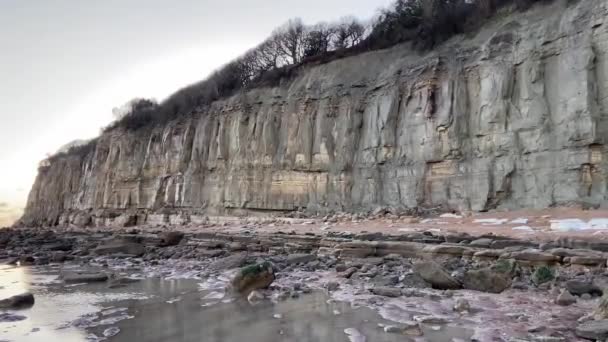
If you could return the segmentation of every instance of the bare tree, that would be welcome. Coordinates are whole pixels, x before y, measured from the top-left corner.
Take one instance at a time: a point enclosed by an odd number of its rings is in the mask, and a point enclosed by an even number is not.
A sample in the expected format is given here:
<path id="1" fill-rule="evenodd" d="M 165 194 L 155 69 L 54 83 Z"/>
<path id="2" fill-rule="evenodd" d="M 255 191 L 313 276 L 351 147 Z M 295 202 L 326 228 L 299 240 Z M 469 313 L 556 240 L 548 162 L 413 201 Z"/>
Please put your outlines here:
<path id="1" fill-rule="evenodd" d="M 335 32 L 335 36 L 333 44 L 333 48 L 337 49 L 341 49 L 353 47 L 361 42 L 365 36 L 366 30 L 365 26 L 358 21 L 357 19 L 353 18 L 343 18 L 340 23 L 336 25 Z"/>
<path id="2" fill-rule="evenodd" d="M 304 41 L 305 27 L 301 19 L 297 18 L 290 20 L 276 31 L 273 36 L 281 55 L 286 61 L 287 64 L 296 64 L 300 63 L 304 55 Z"/>
<path id="3" fill-rule="evenodd" d="M 310 57 L 318 55 L 325 53 L 329 51 L 331 47 L 331 43 L 336 31 L 336 28 L 325 23 L 320 23 L 307 29 L 304 39 L 304 54 L 306 57 Z"/>

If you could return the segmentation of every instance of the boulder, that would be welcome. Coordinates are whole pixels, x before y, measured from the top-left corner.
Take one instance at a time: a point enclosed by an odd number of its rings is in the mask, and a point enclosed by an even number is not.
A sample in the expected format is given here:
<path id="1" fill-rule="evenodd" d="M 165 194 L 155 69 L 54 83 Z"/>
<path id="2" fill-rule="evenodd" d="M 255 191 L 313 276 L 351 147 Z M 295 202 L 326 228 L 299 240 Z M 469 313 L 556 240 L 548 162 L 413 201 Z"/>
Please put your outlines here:
<path id="1" fill-rule="evenodd" d="M 160 245 L 163 246 L 174 246 L 179 244 L 184 237 L 184 233 L 183 232 L 175 231 L 171 231 L 169 232 L 165 232 L 160 235 L 161 241 Z"/>
<path id="2" fill-rule="evenodd" d="M 594 320 L 585 322 L 581 324 L 576 328 L 575 332 L 577 336 L 583 338 L 593 340 L 601 341 L 605 341 L 608 337 L 608 319 L 603 319 L 601 320 Z"/>
<path id="3" fill-rule="evenodd" d="M 566 289 L 572 294 L 578 296 L 585 294 L 595 295 L 598 296 L 602 296 L 604 291 L 592 282 L 588 281 L 574 280 L 570 280 L 566 282 Z"/>
<path id="4" fill-rule="evenodd" d="M 577 299 L 570 292 L 566 290 L 562 290 L 560 294 L 558 296 L 555 301 L 556 304 L 563 306 L 568 306 L 573 304 L 576 303 Z"/>
<path id="5" fill-rule="evenodd" d="M 130 242 L 118 239 L 119 240 L 113 240 L 99 246 L 93 250 L 93 253 L 97 255 L 123 254 L 131 255 L 136 256 L 142 256 L 145 252 L 145 248 L 142 244 L 134 242 Z"/>
<path id="6" fill-rule="evenodd" d="M 442 266 L 437 263 L 433 261 L 422 261 L 414 264 L 414 270 L 417 274 L 434 288 L 443 290 L 452 289 L 457 289 L 461 288 L 461 284 L 448 273 Z"/>
<path id="7" fill-rule="evenodd" d="M 1 300 L 0 301 L 0 309 L 20 309 L 30 307 L 34 305 L 35 301 L 34 297 L 32 293 L 25 293 L 17 295 Z"/>
<path id="8" fill-rule="evenodd" d="M 243 294 L 248 295 L 251 291 L 266 288 L 274 281 L 275 277 L 272 265 L 268 262 L 264 262 L 259 264 L 248 266 L 239 270 L 232 280 L 231 283 L 232 288 L 237 292 Z"/>
<path id="9" fill-rule="evenodd" d="M 500 293 L 502 292 L 511 286 L 512 279 L 509 274 L 497 271 L 489 267 L 477 270 L 470 270 L 465 272 L 463 285 L 465 289 L 473 290 L 477 291 L 495 293 Z"/>

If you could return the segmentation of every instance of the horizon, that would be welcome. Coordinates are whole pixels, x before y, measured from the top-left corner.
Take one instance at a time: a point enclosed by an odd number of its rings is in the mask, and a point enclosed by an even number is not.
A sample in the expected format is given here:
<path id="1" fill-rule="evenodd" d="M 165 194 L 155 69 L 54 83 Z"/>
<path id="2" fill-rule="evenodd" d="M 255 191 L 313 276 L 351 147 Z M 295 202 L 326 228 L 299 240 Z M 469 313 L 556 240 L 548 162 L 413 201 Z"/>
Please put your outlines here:
<path id="1" fill-rule="evenodd" d="M 307 24 L 336 21 L 343 17 L 352 16 L 367 20 L 393 1 L 379 0 L 372 4 L 363 0 L 352 1 L 338 0 L 329 4 L 317 0 L 304 4 L 294 1 L 277 1 L 261 6 L 240 0 L 238 5 L 183 1 L 168 9 L 159 1 L 132 0 L 127 3 L 115 0 L 93 5 L 67 0 L 39 3 L 25 3 L 15 0 L 9 0 L 0 4 L 0 21 L 6 25 L 0 33 L 0 40 L 9 52 L 0 56 L 0 73 L 8 76 L 0 87 L 0 111 L 3 123 L 0 129 L 0 154 L 5 166 L 0 171 L 0 227 L 10 225 L 21 216 L 40 161 L 75 140 L 88 140 L 98 136 L 102 128 L 114 120 L 112 111 L 134 98 L 152 98 L 160 101 L 181 88 L 204 79 L 213 71 L 249 50 L 270 35 L 274 29 L 292 18 L 299 17 Z M 235 18 L 231 21 L 215 13 L 224 13 Z M 273 8 L 272 15 L 266 15 L 267 8 Z"/>

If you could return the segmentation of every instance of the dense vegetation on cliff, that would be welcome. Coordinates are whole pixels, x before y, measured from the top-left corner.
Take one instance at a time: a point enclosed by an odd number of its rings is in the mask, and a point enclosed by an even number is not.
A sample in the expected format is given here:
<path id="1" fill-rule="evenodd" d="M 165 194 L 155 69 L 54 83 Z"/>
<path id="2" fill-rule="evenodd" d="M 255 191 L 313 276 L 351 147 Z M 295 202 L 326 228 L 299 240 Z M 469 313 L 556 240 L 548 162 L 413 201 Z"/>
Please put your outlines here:
<path id="1" fill-rule="evenodd" d="M 137 99 L 128 104 L 129 110 L 121 117 L 104 129 L 108 131 L 118 128 L 134 130 L 147 125 L 164 123 L 181 115 L 187 115 L 196 109 L 218 99 L 232 95 L 241 90 L 255 87 L 275 85 L 288 78 L 301 67 L 305 65 L 328 62 L 336 59 L 369 51 L 386 48 L 409 41 L 413 48 L 422 50 L 430 48 L 454 35 L 475 29 L 487 18 L 503 7 L 512 6 L 516 9 L 525 8 L 535 3 L 548 0 L 397 0 L 390 8 L 381 11 L 377 17 L 369 24 L 364 24 L 355 19 L 346 19 L 334 24 L 322 23 L 310 26 L 304 25 L 300 19 L 293 19 L 273 32 L 269 38 L 239 58 L 227 64 L 202 81 L 179 90 L 161 103 L 145 99 Z"/>

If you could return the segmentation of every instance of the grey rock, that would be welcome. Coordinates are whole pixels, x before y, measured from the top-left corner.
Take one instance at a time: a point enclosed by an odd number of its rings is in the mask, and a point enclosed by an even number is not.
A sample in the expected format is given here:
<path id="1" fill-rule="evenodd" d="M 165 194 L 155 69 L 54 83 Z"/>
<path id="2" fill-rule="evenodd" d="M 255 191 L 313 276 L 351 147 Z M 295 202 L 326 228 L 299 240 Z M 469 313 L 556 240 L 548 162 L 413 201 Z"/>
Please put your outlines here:
<path id="1" fill-rule="evenodd" d="M 570 280 L 565 283 L 566 288 L 571 294 L 575 295 L 580 296 L 584 294 L 588 294 L 598 296 L 604 295 L 602 289 L 595 285 L 593 282 L 589 281 L 574 280 Z"/>
<path id="2" fill-rule="evenodd" d="M 286 262 L 288 265 L 295 264 L 307 263 L 316 259 L 316 255 L 310 254 L 291 254 L 287 256 Z"/>
<path id="3" fill-rule="evenodd" d="M 30 307 L 34 305 L 35 301 L 33 294 L 28 292 L 10 297 L 2 300 L 0 300 L 0 309 L 20 309 Z"/>
<path id="4" fill-rule="evenodd" d="M 564 306 L 568 306 L 573 304 L 576 303 L 577 299 L 567 290 L 562 290 L 561 292 L 556 299 L 556 304 Z"/>
<path id="5" fill-rule="evenodd" d="M 414 271 L 423 279 L 430 284 L 433 288 L 445 290 L 448 289 L 457 289 L 461 287 L 461 284 L 452 277 L 442 266 L 435 262 L 431 261 L 421 261 L 414 264 Z"/>
<path id="6" fill-rule="evenodd" d="M 603 341 L 608 338 L 608 320 L 604 319 L 602 320 L 596 320 L 588 321 L 577 326 L 575 332 L 577 336 L 588 339 L 593 340 Z"/>

